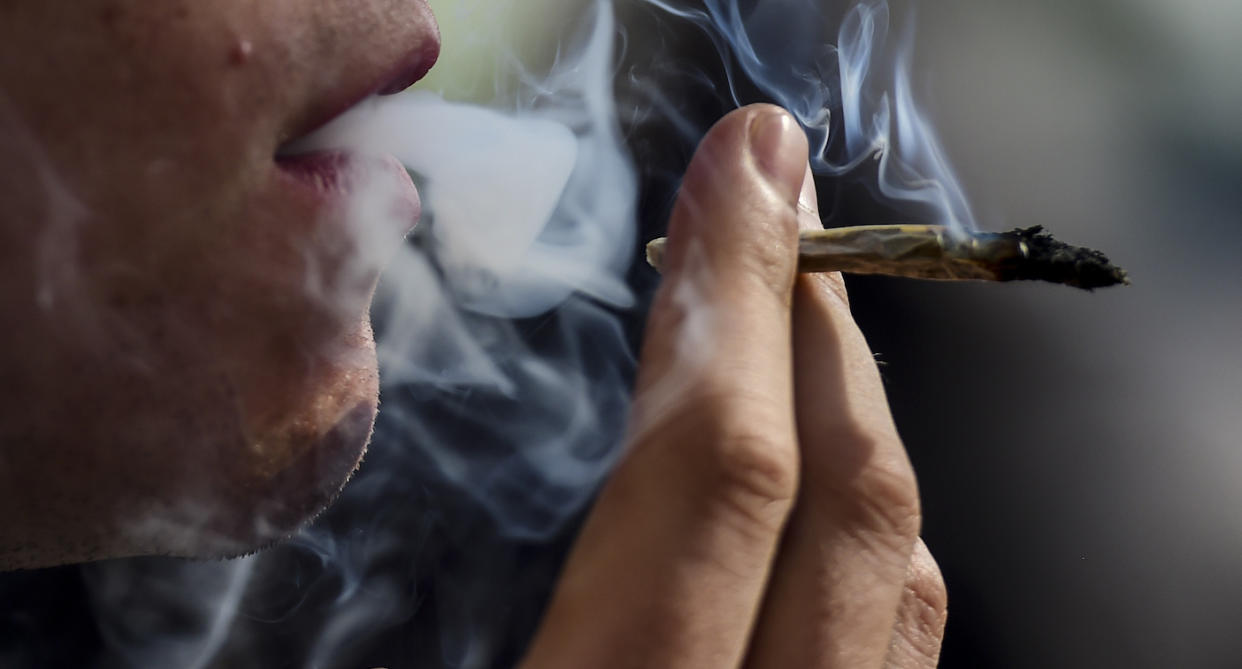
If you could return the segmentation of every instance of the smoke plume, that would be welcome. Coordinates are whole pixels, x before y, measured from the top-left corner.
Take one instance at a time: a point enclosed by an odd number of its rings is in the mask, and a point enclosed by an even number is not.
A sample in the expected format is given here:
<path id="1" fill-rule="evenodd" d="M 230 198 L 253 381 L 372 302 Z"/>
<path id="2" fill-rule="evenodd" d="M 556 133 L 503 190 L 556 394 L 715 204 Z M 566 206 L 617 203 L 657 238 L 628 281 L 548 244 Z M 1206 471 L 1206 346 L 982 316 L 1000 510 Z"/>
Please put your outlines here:
<path id="1" fill-rule="evenodd" d="M 685 109 L 686 98 L 700 95 L 723 108 L 765 99 L 789 108 L 811 137 L 813 168 L 821 177 L 863 177 L 875 198 L 911 206 L 958 231 L 974 226 L 970 212 L 925 118 L 915 109 L 907 67 L 910 34 L 892 51 L 885 49 L 890 11 L 884 2 L 859 2 L 841 17 L 829 16 L 818 1 L 630 0 L 621 8 L 628 17 L 640 13 L 669 33 L 629 34 L 617 24 L 612 1 L 592 2 L 550 71 L 535 75 L 515 64 L 518 87 L 486 107 L 462 104 L 425 91 L 369 100 L 306 140 L 304 148 L 339 148 L 397 155 L 421 184 L 425 219 L 386 269 L 373 309 L 383 378 L 381 413 L 367 461 L 330 512 L 291 541 L 257 556 L 220 564 L 134 560 L 86 566 L 97 617 L 116 666 L 308 666 L 495 666 L 518 658 L 578 520 L 620 452 L 635 365 L 635 334 L 654 275 L 636 264 L 641 183 L 652 193 L 673 188 L 680 165 L 643 164 L 637 171 L 628 145 L 653 125 L 669 129 L 687 156 L 707 127 Z M 705 37 L 716 53 L 691 62 L 662 57 L 687 30 Z M 660 199 L 643 210 L 662 216 Z"/>

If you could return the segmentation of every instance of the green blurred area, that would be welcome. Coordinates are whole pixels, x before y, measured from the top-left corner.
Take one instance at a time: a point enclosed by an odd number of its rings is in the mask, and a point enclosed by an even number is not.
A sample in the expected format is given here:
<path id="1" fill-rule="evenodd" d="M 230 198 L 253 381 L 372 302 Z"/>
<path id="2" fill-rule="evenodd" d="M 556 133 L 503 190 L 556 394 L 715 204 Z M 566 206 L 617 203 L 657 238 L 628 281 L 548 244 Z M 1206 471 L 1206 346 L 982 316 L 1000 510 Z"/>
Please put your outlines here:
<path id="1" fill-rule="evenodd" d="M 438 92 L 448 99 L 482 103 L 493 99 L 496 90 L 509 87 L 517 69 L 510 66 L 516 62 L 532 74 L 544 73 L 555 61 L 563 30 L 577 22 L 577 15 L 587 3 L 582 0 L 429 0 L 440 26 L 442 38 L 442 51 L 438 64 L 415 88 Z"/>

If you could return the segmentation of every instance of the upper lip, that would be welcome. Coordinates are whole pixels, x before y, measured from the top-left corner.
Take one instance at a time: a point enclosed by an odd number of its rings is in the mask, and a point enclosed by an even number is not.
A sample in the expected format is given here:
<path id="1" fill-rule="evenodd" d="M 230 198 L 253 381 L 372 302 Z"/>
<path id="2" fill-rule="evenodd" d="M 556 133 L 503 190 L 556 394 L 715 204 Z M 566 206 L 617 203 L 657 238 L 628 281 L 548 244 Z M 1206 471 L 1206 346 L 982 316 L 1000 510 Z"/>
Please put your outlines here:
<path id="1" fill-rule="evenodd" d="M 374 94 L 387 95 L 401 92 L 425 76 L 437 60 L 440 49 L 440 38 L 432 23 L 432 27 L 415 39 L 417 46 L 406 52 L 394 63 L 374 77 L 358 80 L 356 85 L 336 90 L 330 94 L 319 98 L 302 114 L 302 118 L 293 124 L 286 136 L 282 138 L 281 147 L 308 135 L 337 117 L 364 99 Z M 278 147 L 277 154 L 282 152 Z"/>

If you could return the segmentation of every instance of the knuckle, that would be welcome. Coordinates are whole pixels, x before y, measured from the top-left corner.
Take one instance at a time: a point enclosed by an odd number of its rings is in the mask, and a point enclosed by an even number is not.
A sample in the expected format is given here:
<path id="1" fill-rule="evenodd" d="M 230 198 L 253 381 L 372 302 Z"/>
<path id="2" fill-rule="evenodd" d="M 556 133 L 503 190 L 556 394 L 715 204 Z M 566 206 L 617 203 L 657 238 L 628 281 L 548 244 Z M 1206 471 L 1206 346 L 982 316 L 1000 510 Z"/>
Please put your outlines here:
<path id="1" fill-rule="evenodd" d="M 856 499 L 866 527 L 874 533 L 891 537 L 903 544 L 907 544 L 918 536 L 921 526 L 921 508 L 916 481 L 909 467 L 881 465 L 877 463 L 860 474 L 856 483 Z"/>
<path id="2" fill-rule="evenodd" d="M 685 489 L 674 492 L 695 507 L 695 512 L 750 539 L 768 539 L 781 530 L 798 491 L 799 456 L 789 404 L 759 388 L 763 383 L 751 387 L 741 379 L 748 378 L 746 370 L 717 366 L 710 374 L 699 376 L 677 397 L 651 406 L 633 447 L 636 452 L 653 453 L 667 466 L 685 475 L 674 484 Z"/>
<path id="3" fill-rule="evenodd" d="M 841 438 L 851 444 L 850 450 L 858 461 L 853 473 L 845 478 L 838 501 L 851 517 L 851 524 L 858 532 L 886 540 L 888 544 L 906 551 L 919 534 L 921 527 L 921 507 L 917 483 L 913 470 L 900 445 L 891 443 L 897 436 L 877 433 L 874 429 L 857 427 L 846 431 L 849 436 Z"/>
<path id="4" fill-rule="evenodd" d="M 774 451 L 780 446 L 767 439 L 734 437 L 719 443 L 714 449 L 715 455 L 707 483 L 710 513 L 719 515 L 742 534 L 758 539 L 779 533 L 792 508 L 797 488 L 797 470 L 795 457 L 779 457 Z"/>
<path id="5" fill-rule="evenodd" d="M 732 397 L 722 401 L 706 403 L 708 418 L 689 422 L 708 427 L 695 437 L 698 447 L 689 452 L 701 476 L 711 505 L 755 528 L 767 532 L 778 530 L 792 506 L 797 493 L 799 473 L 798 453 L 790 430 L 781 430 L 779 422 L 767 417 L 758 402 Z"/>
<path id="6" fill-rule="evenodd" d="M 798 476 L 796 454 L 790 446 L 768 437 L 755 434 L 739 434 L 723 438 L 715 448 L 715 477 L 722 490 L 731 491 L 731 495 L 754 500 L 762 505 L 775 504 L 791 504 L 796 494 Z"/>

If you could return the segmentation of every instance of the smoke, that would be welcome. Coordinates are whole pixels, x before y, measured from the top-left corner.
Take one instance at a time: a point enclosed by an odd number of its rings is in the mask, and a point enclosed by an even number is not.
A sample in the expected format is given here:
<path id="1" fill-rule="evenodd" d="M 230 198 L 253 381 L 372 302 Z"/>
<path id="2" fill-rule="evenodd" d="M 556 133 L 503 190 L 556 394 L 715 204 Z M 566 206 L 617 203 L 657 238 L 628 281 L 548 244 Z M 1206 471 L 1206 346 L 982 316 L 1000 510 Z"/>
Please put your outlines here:
<path id="1" fill-rule="evenodd" d="M 633 360 L 615 312 L 634 304 L 623 278 L 635 249 L 636 175 L 622 143 L 610 87 L 615 27 L 610 7 L 600 3 L 584 43 L 535 86 L 528 86 L 504 112 L 449 103 L 429 94 L 414 94 L 360 111 L 327 131 L 353 144 L 384 144 L 423 178 L 430 219 L 414 245 L 404 248 L 393 264 L 375 306 L 386 392 L 431 390 L 439 395 L 464 397 L 460 402 L 436 402 L 440 410 L 430 417 L 422 405 L 387 413 L 413 446 L 431 457 L 447 479 L 476 498 L 507 533 L 525 538 L 545 538 L 583 505 L 609 466 L 624 419 Z M 538 334 L 523 329 L 522 319 L 538 318 Z M 463 429 L 472 431 L 476 446 L 463 441 Z M 447 412 L 461 421 L 445 421 Z"/>
<path id="2" fill-rule="evenodd" d="M 120 666 L 198 669 L 207 666 L 226 642 L 254 569 L 255 557 L 248 557 L 225 563 L 202 563 L 143 559 L 88 565 L 83 568 L 90 586 L 91 602 L 105 643 L 117 654 L 112 661 Z"/>
<path id="3" fill-rule="evenodd" d="M 656 166 L 636 172 L 618 116 L 673 127 L 690 149 L 705 130 L 680 112 L 672 93 L 631 70 L 629 83 L 646 97 L 619 106 L 614 94 L 618 52 L 639 40 L 620 42 L 611 1 L 599 0 L 585 13 L 582 34 L 563 48 L 548 74 L 535 76 L 517 66 L 515 91 L 485 107 L 456 103 L 426 91 L 367 101 L 305 141 L 298 149 L 346 149 L 395 155 L 414 173 L 424 197 L 424 219 L 409 241 L 394 252 L 372 307 L 381 365 L 383 406 L 367 461 L 330 512 L 286 544 L 247 559 L 220 564 L 125 561 L 86 567 L 95 610 L 117 666 L 264 666 L 360 666 L 404 662 L 425 666 L 489 667 L 520 656 L 574 525 L 619 454 L 635 366 L 632 325 L 642 317 L 627 277 L 634 259 L 640 179 L 664 179 Z M 706 0 L 700 6 L 666 0 L 631 0 L 662 15 L 661 22 L 688 21 L 709 37 L 727 73 L 727 87 L 709 92 L 730 107 L 758 95 L 789 109 L 809 132 L 817 174 L 848 175 L 870 165 L 879 196 L 921 207 L 956 231 L 974 226 L 969 211 L 925 119 L 915 109 L 906 68 L 909 39 L 897 54 L 883 52 L 889 14 L 884 2 L 862 2 L 851 9 L 833 35 L 831 18 L 813 0 L 775 0 L 747 3 Z M 683 68 L 655 52 L 656 71 Z M 362 187 L 357 215 L 385 215 L 371 210 Z M 679 70 L 702 83 L 699 72 Z"/>
<path id="4" fill-rule="evenodd" d="M 813 171 L 820 176 L 843 177 L 861 173 L 873 196 L 920 218 L 941 224 L 958 233 L 976 229 L 974 217 L 928 119 L 916 105 L 908 72 L 914 46 L 912 9 L 908 26 L 895 48 L 888 48 L 890 8 L 884 0 L 866 0 L 853 4 L 839 20 L 829 14 L 829 4 L 797 0 L 766 0 L 758 3 L 741 0 L 705 0 L 701 3 L 641 0 L 660 11 L 696 26 L 709 38 L 725 70 L 727 93 L 735 107 L 747 101 L 766 100 L 787 108 L 808 133 Z M 673 71 L 675 77 L 686 79 L 686 73 Z M 658 104 L 667 113 L 674 105 Z"/>
<path id="5" fill-rule="evenodd" d="M 33 289 L 39 309 L 48 312 L 55 311 L 72 319 L 76 327 L 91 334 L 89 341 L 97 340 L 100 327 L 97 314 L 80 296 L 77 287 L 80 280 L 78 274 L 79 228 L 88 217 L 86 208 L 59 175 L 53 163 L 5 92 L 0 89 L 0 158 L 5 166 L 26 166 L 25 170 L 11 169 L 4 171 L 12 192 L 26 191 L 41 194 L 37 199 L 9 202 L 16 224 L 30 226 L 22 229 L 1 231 L 6 252 L 24 248 L 18 241 L 23 238 L 39 238 Z M 43 210 L 26 210 L 33 201 Z M 14 261 L 5 256 L 6 263 Z M 16 276 L 7 276 L 12 282 Z"/>

